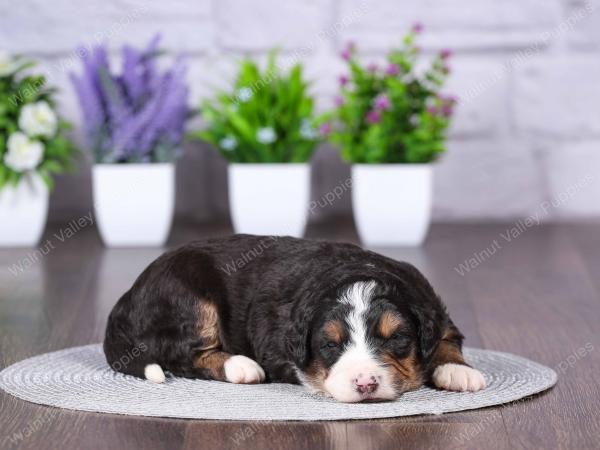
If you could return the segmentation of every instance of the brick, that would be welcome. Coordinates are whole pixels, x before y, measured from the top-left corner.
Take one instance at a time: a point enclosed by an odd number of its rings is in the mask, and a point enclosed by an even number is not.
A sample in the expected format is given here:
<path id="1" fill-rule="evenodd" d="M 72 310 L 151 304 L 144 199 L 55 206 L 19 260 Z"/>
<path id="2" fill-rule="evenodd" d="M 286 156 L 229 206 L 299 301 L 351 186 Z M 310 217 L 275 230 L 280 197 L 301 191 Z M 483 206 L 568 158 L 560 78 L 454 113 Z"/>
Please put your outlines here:
<path id="1" fill-rule="evenodd" d="M 435 172 L 434 207 L 434 220 L 443 221 L 449 220 L 478 219 L 506 220 L 512 218 L 523 217 L 533 213 L 544 199 L 542 181 L 539 176 L 538 163 L 530 147 L 524 142 L 511 139 L 479 139 L 475 140 L 450 140 L 448 151 L 436 165 Z"/>
<path id="2" fill-rule="evenodd" d="M 144 3 L 139 6 L 133 4 L 126 8 L 115 8 L 112 2 L 94 2 L 89 6 L 83 3 L 74 3 L 62 0 L 55 2 L 41 2 L 37 5 L 36 14 L 31 14 L 31 2 L 16 2 L 0 11 L 3 18 L 3 25 L 0 29 L 0 40 L 9 51 L 14 52 L 45 54 L 62 54 L 72 52 L 79 45 L 91 46 L 105 40 L 111 49 L 117 49 L 125 43 L 140 45 L 146 42 L 157 32 L 162 32 L 164 47 L 187 51 L 205 51 L 213 45 L 214 29 L 211 21 L 202 22 L 191 18 L 184 20 L 174 17 L 164 17 L 149 3 Z"/>
<path id="3" fill-rule="evenodd" d="M 354 40 L 369 50 L 384 50 L 400 42 L 403 35 L 416 21 L 425 24 L 425 33 L 419 40 L 425 48 L 481 49 L 523 47 L 539 40 L 544 32 L 550 31 L 559 24 L 561 11 L 560 2 L 556 0 L 512 0 L 508 1 L 484 0 L 465 0 L 458 2 L 447 0 L 415 0 L 401 1 L 389 0 L 374 2 L 367 2 L 359 0 L 342 0 L 340 11 L 341 15 L 348 14 L 364 5 L 364 13 L 350 26 L 343 33 L 343 40 Z"/>
<path id="4" fill-rule="evenodd" d="M 291 54 L 282 59 L 282 64 L 286 64 L 287 67 L 296 62 L 303 63 L 305 79 L 310 82 L 309 91 L 315 96 L 316 102 L 316 109 L 319 111 L 330 109 L 334 106 L 334 98 L 339 92 L 339 84 L 338 79 L 339 75 L 347 72 L 346 64 L 327 46 L 321 46 L 315 49 L 314 53 L 304 56 L 300 54 Z"/>
<path id="5" fill-rule="evenodd" d="M 159 2 L 148 0 L 119 0 L 118 3 L 126 9 L 130 9 L 144 6 L 148 7 L 151 15 L 157 18 L 166 17 L 206 18 L 210 17 L 214 10 L 213 6 L 213 2 L 206 0 L 197 0 L 193 1 L 187 0 L 179 0 L 159 1 Z"/>
<path id="6" fill-rule="evenodd" d="M 450 132 L 454 137 L 499 135 L 507 130 L 509 125 L 508 110 L 506 99 L 508 95 L 508 74 L 504 71 L 502 62 L 498 60 L 479 58 L 457 58 L 450 61 L 452 71 L 447 83 L 442 91 L 457 96 L 459 100 Z"/>
<path id="7" fill-rule="evenodd" d="M 189 58 L 189 66 L 187 79 L 190 92 L 190 98 L 192 106 L 198 106 L 201 100 L 207 98 L 212 98 L 216 95 L 218 91 L 223 90 L 230 92 L 234 82 L 238 70 L 237 59 L 225 54 L 215 54 L 199 57 Z"/>
<path id="8" fill-rule="evenodd" d="M 600 135 L 600 92 L 597 81 L 600 77 L 600 62 L 586 57 L 572 57 L 557 59 L 535 59 L 518 66 L 515 71 L 515 91 L 512 96 L 514 107 L 516 126 L 519 131 L 547 136 L 579 137 Z"/>
<path id="9" fill-rule="evenodd" d="M 238 50 L 266 50 L 276 46 L 285 49 L 301 49 L 323 39 L 323 33 L 328 30 L 328 22 L 331 0 L 323 0 L 289 1 L 285 2 L 274 0 L 220 0 L 216 7 L 216 15 L 218 27 L 218 35 L 220 44 L 226 48 Z"/>
<path id="10" fill-rule="evenodd" d="M 47 80 L 48 85 L 58 89 L 55 98 L 58 106 L 58 110 L 62 118 L 74 124 L 74 128 L 70 134 L 77 137 L 77 143 L 82 143 L 82 131 L 79 125 L 81 116 L 77 97 L 70 81 L 69 77 L 71 72 L 80 73 L 81 71 L 80 61 L 75 58 L 58 58 L 44 59 L 40 60 L 36 70 L 45 75 Z"/>
<path id="11" fill-rule="evenodd" d="M 600 140 L 586 140 L 584 141 L 569 141 L 558 145 L 553 143 L 542 151 L 542 161 L 544 172 L 547 178 L 548 194 L 547 200 L 550 201 L 549 214 L 551 219 L 592 218 L 600 217 L 600 175 L 597 169 L 600 165 Z"/>
<path id="12" fill-rule="evenodd" d="M 577 0 L 570 3 L 566 13 L 566 17 L 564 21 L 564 32 L 571 47 L 579 49 L 596 49 L 600 48 L 600 0 Z"/>

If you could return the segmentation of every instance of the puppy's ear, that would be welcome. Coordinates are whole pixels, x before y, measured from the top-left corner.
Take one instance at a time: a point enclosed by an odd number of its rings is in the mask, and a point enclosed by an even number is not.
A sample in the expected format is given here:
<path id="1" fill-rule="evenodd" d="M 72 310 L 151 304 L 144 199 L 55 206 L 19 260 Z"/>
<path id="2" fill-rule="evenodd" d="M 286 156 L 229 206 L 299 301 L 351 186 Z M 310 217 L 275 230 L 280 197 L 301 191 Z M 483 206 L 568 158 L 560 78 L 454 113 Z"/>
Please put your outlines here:
<path id="1" fill-rule="evenodd" d="M 437 314 L 435 309 L 427 307 L 431 305 L 420 303 L 410 305 L 410 311 L 413 316 L 416 323 L 420 357 L 424 360 L 428 360 L 436 348 L 440 341 L 442 336 L 442 324 L 443 318 Z"/>
<path id="2" fill-rule="evenodd" d="M 309 308 L 302 307 L 295 310 L 291 316 L 292 322 L 288 327 L 285 334 L 285 340 L 284 345 L 287 353 L 298 368 L 304 369 L 307 365 L 310 358 L 310 350 L 311 328 L 314 315 L 314 311 Z"/>

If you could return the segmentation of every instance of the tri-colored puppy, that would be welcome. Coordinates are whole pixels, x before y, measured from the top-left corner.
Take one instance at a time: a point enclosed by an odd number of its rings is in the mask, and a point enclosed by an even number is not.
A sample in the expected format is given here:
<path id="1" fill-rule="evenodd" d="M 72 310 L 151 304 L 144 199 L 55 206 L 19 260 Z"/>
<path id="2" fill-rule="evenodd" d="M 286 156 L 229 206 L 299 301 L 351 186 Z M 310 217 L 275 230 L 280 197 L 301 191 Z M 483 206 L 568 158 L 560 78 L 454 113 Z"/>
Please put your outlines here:
<path id="1" fill-rule="evenodd" d="M 465 364 L 461 350 L 463 337 L 448 316 L 444 306 L 424 276 L 410 264 L 396 261 L 353 245 L 280 237 L 236 236 L 195 242 L 165 254 L 151 264 L 117 303 L 109 317 L 104 347 L 108 362 L 113 369 L 156 382 L 165 382 L 165 371 L 177 376 L 243 383 L 278 382 L 299 383 L 343 402 L 357 402 L 365 400 L 391 400 L 426 383 L 448 390 L 476 391 L 485 387 L 483 374 Z"/>

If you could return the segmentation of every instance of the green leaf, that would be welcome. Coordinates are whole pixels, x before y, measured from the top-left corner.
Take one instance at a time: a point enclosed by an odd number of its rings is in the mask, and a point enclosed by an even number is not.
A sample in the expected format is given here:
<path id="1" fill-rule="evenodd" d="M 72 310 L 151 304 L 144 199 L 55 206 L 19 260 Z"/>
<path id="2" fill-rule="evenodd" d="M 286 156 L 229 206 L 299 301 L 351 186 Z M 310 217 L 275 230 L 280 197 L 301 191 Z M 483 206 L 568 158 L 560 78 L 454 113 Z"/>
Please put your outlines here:
<path id="1" fill-rule="evenodd" d="M 38 173 L 48 188 L 48 190 L 52 191 L 54 187 L 54 181 L 51 175 L 47 172 L 41 169 Z"/>
<path id="2" fill-rule="evenodd" d="M 0 188 L 5 184 L 7 180 L 8 174 L 9 169 L 3 165 L 1 163 L 0 165 Z"/>
<path id="3" fill-rule="evenodd" d="M 40 170 L 46 171 L 46 172 L 50 173 L 54 172 L 55 173 L 61 173 L 63 170 L 63 166 L 59 163 L 57 161 L 51 160 L 45 160 L 40 166 Z"/>

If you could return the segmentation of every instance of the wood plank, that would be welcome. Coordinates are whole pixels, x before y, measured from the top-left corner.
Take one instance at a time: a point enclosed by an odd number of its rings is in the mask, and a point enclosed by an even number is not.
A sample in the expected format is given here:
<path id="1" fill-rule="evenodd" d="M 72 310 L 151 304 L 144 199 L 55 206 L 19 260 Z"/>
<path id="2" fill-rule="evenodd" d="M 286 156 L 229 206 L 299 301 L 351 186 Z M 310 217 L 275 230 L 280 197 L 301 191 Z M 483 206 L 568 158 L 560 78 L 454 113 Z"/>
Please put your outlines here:
<path id="1" fill-rule="evenodd" d="M 552 391 L 527 401 L 521 401 L 500 409 L 505 422 L 512 445 L 527 448 L 597 448 L 600 428 L 597 418 L 600 411 L 600 384 L 596 375 L 600 369 L 600 358 L 596 350 L 600 344 L 598 323 L 599 311 L 598 294 L 588 276 L 582 259 L 566 229 L 558 225 L 528 230 L 509 243 L 505 241 L 503 249 L 466 276 L 473 303 L 485 347 L 517 353 L 557 369 L 560 379 L 558 384 Z M 472 234 L 463 239 L 463 247 L 467 253 L 482 250 L 507 227 L 499 227 L 487 233 Z M 582 351 L 584 356 L 574 356 Z"/>
<path id="2" fill-rule="evenodd" d="M 346 440 L 346 422 L 278 422 L 194 421 L 189 423 L 186 434 L 184 449 L 188 450 L 200 448 L 205 449 L 265 449 L 269 448 L 294 450 L 348 448 Z"/>

